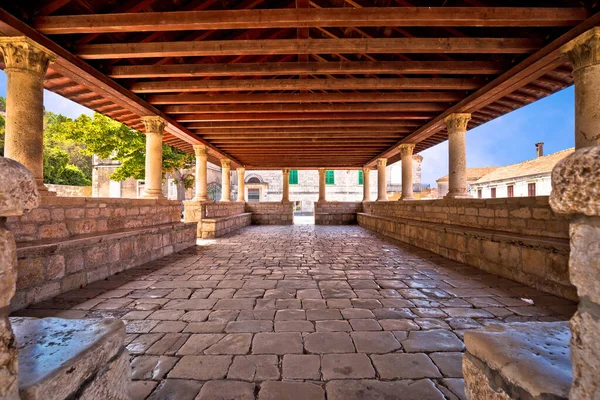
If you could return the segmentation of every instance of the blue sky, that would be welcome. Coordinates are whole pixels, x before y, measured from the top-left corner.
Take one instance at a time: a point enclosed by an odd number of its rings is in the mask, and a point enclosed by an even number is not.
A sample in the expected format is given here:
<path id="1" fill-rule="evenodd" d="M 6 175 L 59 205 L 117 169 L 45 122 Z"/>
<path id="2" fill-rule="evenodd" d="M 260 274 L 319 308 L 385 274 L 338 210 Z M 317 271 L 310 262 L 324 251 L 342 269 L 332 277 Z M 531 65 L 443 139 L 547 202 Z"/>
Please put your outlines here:
<path id="1" fill-rule="evenodd" d="M 535 142 L 545 142 L 544 153 L 549 154 L 574 146 L 574 95 L 573 86 L 553 95 L 496 119 L 472 130 L 467 133 L 467 164 L 469 168 L 473 167 L 498 166 L 516 163 L 535 157 Z M 435 179 L 448 174 L 448 152 L 447 141 L 420 153 L 423 157 L 422 172 L 422 182 L 435 185 Z M 74 118 L 83 113 L 92 115 L 92 111 L 51 92 L 45 90 L 44 103 L 47 110 Z M 0 71 L 0 96 L 6 96 L 6 75 Z"/>

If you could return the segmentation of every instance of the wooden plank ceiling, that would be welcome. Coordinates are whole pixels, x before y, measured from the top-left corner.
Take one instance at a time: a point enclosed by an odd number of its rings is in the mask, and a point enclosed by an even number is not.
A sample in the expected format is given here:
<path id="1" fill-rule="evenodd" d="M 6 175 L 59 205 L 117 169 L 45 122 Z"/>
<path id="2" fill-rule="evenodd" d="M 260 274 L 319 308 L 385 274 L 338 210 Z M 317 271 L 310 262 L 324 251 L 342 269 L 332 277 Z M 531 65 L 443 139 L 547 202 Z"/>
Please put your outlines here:
<path id="1" fill-rule="evenodd" d="M 210 146 L 211 161 L 226 157 L 249 169 L 283 168 L 358 168 L 373 164 L 378 157 L 388 157 L 391 164 L 399 159 L 397 148 L 399 143 L 415 143 L 418 152 L 448 139 L 442 120 L 451 112 L 472 112 L 470 129 L 551 94 L 572 84 L 571 65 L 560 54 L 560 46 L 600 22 L 595 2 L 574 0 L 290 0 L 38 0 L 30 2 L 12 2 L 0 11 L 0 35 L 27 35 L 60 56 L 48 71 L 45 88 L 142 131 L 141 115 L 161 115 L 169 121 L 165 142 L 190 152 L 193 144 L 204 143 Z"/>

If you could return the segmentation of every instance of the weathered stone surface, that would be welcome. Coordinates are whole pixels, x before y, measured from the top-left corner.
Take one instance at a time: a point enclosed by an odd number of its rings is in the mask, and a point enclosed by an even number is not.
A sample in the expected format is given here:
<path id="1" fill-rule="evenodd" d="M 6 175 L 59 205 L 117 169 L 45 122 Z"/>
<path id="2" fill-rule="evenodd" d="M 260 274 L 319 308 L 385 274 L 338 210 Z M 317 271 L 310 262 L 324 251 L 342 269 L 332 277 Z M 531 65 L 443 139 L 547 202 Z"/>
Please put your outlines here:
<path id="1" fill-rule="evenodd" d="M 319 380 L 321 376 L 320 369 L 320 357 L 317 355 L 311 355 L 303 354 L 301 355 L 289 354 L 283 356 L 283 362 L 282 366 L 283 370 L 283 379 Z"/>
<path id="2" fill-rule="evenodd" d="M 570 227 L 571 237 L 571 248 L 569 266 L 570 278 L 573 284 L 577 287 L 579 296 L 583 298 L 586 298 L 600 306 L 600 263 L 600 226 L 600 217 L 588 217 L 580 216 L 573 219 Z"/>
<path id="3" fill-rule="evenodd" d="M 570 346 L 574 380 L 569 395 L 571 399 L 594 399 L 600 397 L 600 383 L 598 379 L 598 372 L 600 369 L 600 317 L 598 314 L 594 315 L 592 310 L 598 310 L 599 305 L 582 304 L 579 311 L 573 317 L 570 322 L 572 336 Z"/>
<path id="4" fill-rule="evenodd" d="M 101 368 L 91 382 L 81 388 L 78 399 L 83 400 L 95 400 L 99 399 L 114 400 L 131 400 L 130 394 L 131 372 L 129 361 L 129 355 L 127 351 L 122 351 L 121 354 L 107 365 Z"/>
<path id="5" fill-rule="evenodd" d="M 552 172 L 552 191 L 550 197 L 550 205 L 555 212 L 568 214 L 575 213 L 579 213 L 591 216 L 600 216 L 600 146 L 587 147 L 576 150 L 573 154 L 560 161 L 554 168 Z"/>
<path id="6" fill-rule="evenodd" d="M 226 375 L 232 359 L 232 356 L 216 356 L 212 355 L 208 356 L 195 356 L 190 355 L 186 356 L 183 356 L 168 375 L 169 378 L 184 379 L 207 380 L 223 379 Z"/>
<path id="7" fill-rule="evenodd" d="M 19 382 L 21 397 L 31 399 L 47 399 L 47 394 L 51 393 L 58 398 L 65 398 L 78 390 L 83 382 L 107 365 L 123 348 L 125 333 L 123 323 L 118 320 L 65 320 L 54 318 L 36 319 L 19 317 L 11 319 L 18 342 L 20 371 Z M 117 364 L 107 370 L 107 379 L 123 369 Z M 130 372 L 122 378 L 129 380 Z"/>
<path id="8" fill-rule="evenodd" d="M 269 381 L 262 384 L 258 397 L 259 400 L 279 400 L 283 399 L 292 400 L 325 400 L 325 393 L 320 386 L 310 383 L 282 382 L 277 382 Z"/>
<path id="9" fill-rule="evenodd" d="M 228 373 L 227 378 L 232 379 L 250 381 L 255 381 L 278 380 L 280 376 L 278 365 L 278 358 L 274 355 L 247 355 L 245 356 L 236 356 L 233 361 Z M 292 355 L 287 355 L 283 357 L 289 357 Z"/>
<path id="10" fill-rule="evenodd" d="M 410 379 L 433 378 L 439 378 L 441 375 L 436 367 L 428 357 L 424 354 L 394 354 L 374 355 L 371 357 L 379 375 L 384 379 Z"/>
<path id="11" fill-rule="evenodd" d="M 570 331 L 567 322 L 533 323 L 516 323 L 500 325 L 491 325 L 479 330 L 465 332 L 465 340 L 467 347 L 467 355 L 463 361 L 463 368 L 467 393 L 481 395 L 490 391 L 483 386 L 492 384 L 491 388 L 497 388 L 499 380 L 503 382 L 502 391 L 510 397 L 522 390 L 534 398 L 541 398 L 541 396 L 551 395 L 567 399 L 573 378 L 570 359 L 569 344 Z M 481 378 L 489 368 L 494 376 L 494 382 Z M 474 370 L 481 370 L 474 374 Z"/>
<path id="12" fill-rule="evenodd" d="M 368 353 L 377 353 L 379 354 L 391 352 L 401 348 L 401 344 L 399 343 L 391 332 L 352 332 L 351 336 L 356 348 L 357 352 Z"/>
<path id="13" fill-rule="evenodd" d="M 347 400 L 351 399 L 370 400 L 387 400 L 398 399 L 400 393 L 403 400 L 442 400 L 445 398 L 442 394 L 429 379 L 423 379 L 416 381 L 404 380 L 391 382 L 387 382 L 375 380 L 334 380 L 327 383 L 326 388 L 328 400 Z"/>
<path id="14" fill-rule="evenodd" d="M 375 378 L 375 371 L 368 356 L 362 353 L 355 353 L 351 354 L 327 354 L 322 357 L 322 372 L 324 380 L 341 379 L 350 379 L 371 378 Z"/>
<path id="15" fill-rule="evenodd" d="M 287 332 L 285 333 L 259 333 L 254 336 L 252 347 L 252 354 L 280 354 L 301 353 L 303 352 L 302 339 L 300 333 Z"/>
<path id="16" fill-rule="evenodd" d="M 320 354 L 333 353 L 348 353 L 355 352 L 354 346 L 350 337 L 347 333 L 335 332 L 319 332 L 308 334 L 305 338 L 305 347 L 308 352 Z"/>
<path id="17" fill-rule="evenodd" d="M 196 398 L 196 400 L 254 400 L 255 398 L 254 393 L 255 385 L 251 383 L 230 381 L 209 381 L 204 384 L 199 394 Z"/>
<path id="18" fill-rule="evenodd" d="M 449 351 L 462 351 L 464 348 L 464 344 L 459 340 L 455 334 L 447 330 L 430 330 L 428 331 L 414 331 L 410 332 L 407 340 L 402 341 L 402 344 L 406 352 L 420 352 Z"/>
<path id="19" fill-rule="evenodd" d="M 0 157 L 0 216 L 19 216 L 28 211 L 38 207 L 40 200 L 36 181 L 30 172 L 21 164 L 11 159 Z"/>
<path id="20" fill-rule="evenodd" d="M 203 385 L 202 382 L 193 380 L 173 379 L 165 379 L 161 383 L 147 400 L 194 400 Z"/>

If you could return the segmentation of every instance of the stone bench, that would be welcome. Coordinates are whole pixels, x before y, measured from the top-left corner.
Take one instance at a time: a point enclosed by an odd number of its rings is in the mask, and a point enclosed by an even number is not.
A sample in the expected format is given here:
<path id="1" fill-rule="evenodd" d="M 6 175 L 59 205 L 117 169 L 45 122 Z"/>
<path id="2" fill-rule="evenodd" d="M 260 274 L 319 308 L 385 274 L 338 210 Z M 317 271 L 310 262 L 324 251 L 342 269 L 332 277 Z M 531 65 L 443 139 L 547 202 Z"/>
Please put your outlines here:
<path id="1" fill-rule="evenodd" d="M 314 214 L 315 218 L 315 225 L 346 225 L 357 224 L 357 213 L 362 212 L 363 208 L 362 202 L 340 202 L 334 201 L 332 202 L 315 202 L 315 210 Z"/>
<path id="2" fill-rule="evenodd" d="M 252 213 L 246 212 L 244 213 L 215 218 L 203 218 L 198 224 L 198 237 L 204 239 L 210 239 L 219 237 L 227 234 L 249 225 L 252 223 Z"/>
<path id="3" fill-rule="evenodd" d="M 122 321 L 111 319 L 70 320 L 55 318 L 38 319 L 34 318 L 15 317 L 10 319 L 15 335 L 19 352 L 19 392 L 21 400 L 48 400 L 77 399 L 130 400 L 129 389 L 131 378 L 128 352 L 125 348 L 125 328 Z"/>
<path id="4" fill-rule="evenodd" d="M 485 271 L 570 300 L 577 301 L 578 296 L 568 277 L 569 239 L 527 235 L 510 232 L 434 222 L 429 222 L 406 218 L 381 216 L 358 212 L 357 217 L 359 225 L 389 238 L 418 247 Z"/>
<path id="5" fill-rule="evenodd" d="M 112 275 L 174 253 L 195 245 L 196 241 L 196 223 L 186 223 L 179 222 L 139 228 L 133 228 L 89 234 L 71 236 L 66 238 L 50 239 L 17 243 L 18 272 L 17 291 L 11 302 L 11 310 L 18 310 L 31 304 L 43 301 L 68 291 L 79 288 Z"/>
<path id="6" fill-rule="evenodd" d="M 471 400 L 538 399 L 549 400 L 568 399 L 570 388 L 573 380 L 569 346 L 570 334 L 568 322 L 532 322 L 497 325 L 491 325 L 479 330 L 467 331 L 465 335 L 466 352 L 463 358 L 463 372 L 467 397 Z"/>

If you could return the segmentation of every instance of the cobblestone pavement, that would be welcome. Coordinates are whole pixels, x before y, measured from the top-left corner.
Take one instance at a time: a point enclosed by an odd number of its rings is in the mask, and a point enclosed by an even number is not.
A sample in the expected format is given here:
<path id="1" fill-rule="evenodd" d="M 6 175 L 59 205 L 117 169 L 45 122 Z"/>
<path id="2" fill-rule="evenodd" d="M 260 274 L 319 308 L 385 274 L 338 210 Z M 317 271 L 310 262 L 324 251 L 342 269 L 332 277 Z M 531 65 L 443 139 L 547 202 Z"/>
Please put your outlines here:
<path id="1" fill-rule="evenodd" d="M 461 365 L 464 331 L 495 323 L 532 320 L 551 321 L 568 319 L 575 309 L 572 303 L 409 246 L 390 244 L 358 226 L 331 227 L 313 226 L 260 227 L 253 226 L 215 241 L 207 241 L 192 249 L 128 271 L 22 311 L 20 315 L 70 317 L 116 317 L 126 322 L 128 348 L 131 355 L 134 399 L 325 399 L 333 400 L 370 399 L 464 399 Z"/>

